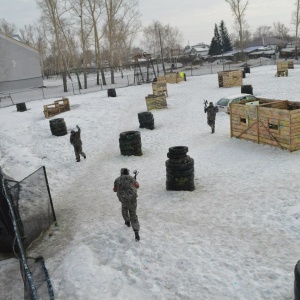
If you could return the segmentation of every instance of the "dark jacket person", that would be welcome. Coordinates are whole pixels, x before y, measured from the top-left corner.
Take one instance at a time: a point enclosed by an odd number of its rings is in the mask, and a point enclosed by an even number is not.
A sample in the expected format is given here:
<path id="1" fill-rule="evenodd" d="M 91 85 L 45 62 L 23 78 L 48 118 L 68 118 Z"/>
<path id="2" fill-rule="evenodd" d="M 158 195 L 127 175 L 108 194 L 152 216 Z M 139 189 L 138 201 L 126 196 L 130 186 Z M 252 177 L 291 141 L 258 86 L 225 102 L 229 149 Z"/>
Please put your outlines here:
<path id="1" fill-rule="evenodd" d="M 81 130 L 79 126 L 77 124 L 76 126 L 78 130 L 77 131 L 71 130 L 70 141 L 71 144 L 73 145 L 76 158 L 76 161 L 79 162 L 80 162 L 80 155 L 84 157 L 85 160 L 86 158 L 86 154 L 83 152 L 82 147 L 81 134 Z"/>
<path id="2" fill-rule="evenodd" d="M 208 107 L 205 108 L 205 113 L 207 113 L 207 123 L 211 128 L 211 133 L 214 133 L 215 131 L 215 122 L 216 114 L 218 111 L 218 107 L 213 105 L 213 104 L 214 103 L 210 102 Z"/>
<path id="3" fill-rule="evenodd" d="M 135 178 L 129 175 L 129 170 L 126 168 L 121 168 L 121 175 L 115 179 L 113 191 L 117 192 L 117 196 L 122 205 L 122 215 L 126 225 L 130 228 L 130 223 L 131 224 L 135 234 L 135 240 L 138 241 L 140 240 L 139 233 L 140 227 L 137 214 L 136 216 L 137 202 L 137 188 L 139 188 L 139 185 Z"/>

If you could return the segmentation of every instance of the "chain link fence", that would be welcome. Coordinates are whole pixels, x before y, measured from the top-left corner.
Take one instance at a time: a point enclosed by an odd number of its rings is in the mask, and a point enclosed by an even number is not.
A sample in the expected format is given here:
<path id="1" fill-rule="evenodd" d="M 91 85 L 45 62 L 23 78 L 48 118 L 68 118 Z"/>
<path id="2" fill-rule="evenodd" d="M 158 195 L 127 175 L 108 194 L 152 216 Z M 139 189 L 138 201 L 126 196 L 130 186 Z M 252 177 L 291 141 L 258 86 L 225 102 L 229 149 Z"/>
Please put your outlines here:
<path id="1" fill-rule="evenodd" d="M 69 72 L 69 76 L 67 76 L 67 92 L 64 93 L 62 77 L 60 74 L 56 75 L 48 76 L 44 80 L 44 85 L 39 87 L 0 93 L 0 108 L 14 105 L 20 103 L 43 99 L 68 97 L 69 96 L 101 91 L 113 88 L 122 88 L 134 85 L 138 84 L 137 83 L 134 72 L 136 66 L 132 65 L 115 68 L 114 84 L 111 84 L 110 69 L 106 67 L 105 74 L 106 83 L 104 86 L 100 76 L 99 84 L 97 84 L 97 76 L 95 67 L 87 70 L 87 88 L 83 88 L 84 84 L 82 71 L 80 74 L 80 81 L 82 88 L 80 88 L 75 72 Z M 165 69 L 167 73 L 171 70 L 179 72 L 184 71 L 187 77 L 194 76 L 198 76 L 210 74 L 215 74 L 221 71 L 235 70 L 243 68 L 243 64 L 248 64 L 251 68 L 266 65 L 276 65 L 278 59 L 274 58 L 270 58 L 260 57 L 260 58 L 248 60 L 244 62 L 233 63 L 222 59 L 218 60 L 213 63 L 205 62 L 200 63 L 197 65 L 193 64 L 183 65 L 179 63 L 172 67 L 175 64 L 165 63 Z M 163 68 L 161 64 L 154 64 L 155 74 L 157 76 L 163 76 Z M 147 71 L 145 66 L 141 66 L 141 71 L 146 75 Z"/>

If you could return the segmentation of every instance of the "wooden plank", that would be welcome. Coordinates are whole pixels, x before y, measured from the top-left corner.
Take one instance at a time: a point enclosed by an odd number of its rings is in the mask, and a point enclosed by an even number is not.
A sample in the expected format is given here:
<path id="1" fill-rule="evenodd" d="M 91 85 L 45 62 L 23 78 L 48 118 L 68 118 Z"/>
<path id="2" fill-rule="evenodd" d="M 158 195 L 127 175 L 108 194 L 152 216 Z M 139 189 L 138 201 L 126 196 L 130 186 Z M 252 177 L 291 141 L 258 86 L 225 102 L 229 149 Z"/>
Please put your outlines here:
<path id="1" fill-rule="evenodd" d="M 235 137 L 239 139 L 243 139 L 252 141 L 257 143 L 257 136 L 255 135 L 253 135 L 245 133 L 241 135 L 240 136 L 240 132 L 233 131 L 232 134 L 233 134 L 232 137 Z"/>
<path id="2" fill-rule="evenodd" d="M 289 149 L 289 144 L 285 144 L 281 143 L 279 145 L 276 141 L 268 139 L 265 138 L 260 136 L 260 143 L 262 144 L 266 144 L 281 148 L 285 149 Z"/>
<path id="3" fill-rule="evenodd" d="M 288 121 L 290 115 L 289 111 L 285 110 L 281 110 L 273 108 L 269 108 L 261 107 L 259 105 L 258 110 L 259 114 L 259 118 L 262 117 L 264 117 L 277 119 L 281 118 L 280 119 L 286 118 Z"/>

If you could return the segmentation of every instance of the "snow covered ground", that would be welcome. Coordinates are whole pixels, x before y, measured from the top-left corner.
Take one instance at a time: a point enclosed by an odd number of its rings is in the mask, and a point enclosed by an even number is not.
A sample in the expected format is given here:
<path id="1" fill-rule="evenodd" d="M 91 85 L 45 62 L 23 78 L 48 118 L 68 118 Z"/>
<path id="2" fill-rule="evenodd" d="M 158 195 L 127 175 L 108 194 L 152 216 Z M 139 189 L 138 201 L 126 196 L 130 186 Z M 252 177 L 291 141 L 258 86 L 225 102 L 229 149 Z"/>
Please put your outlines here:
<path id="1" fill-rule="evenodd" d="M 18 113 L 15 107 L 0 108 L 0 164 L 6 174 L 17 180 L 21 180 L 42 165 L 46 166 L 52 195 L 59 225 L 51 229 L 52 235 L 47 235 L 28 252 L 30 256 L 42 255 L 45 259 L 54 289 L 56 299 L 67 300 L 129 299 L 133 300 L 182 299 L 228 300 L 255 299 L 293 299 L 294 266 L 300 258 L 300 205 L 299 201 L 300 179 L 300 151 L 290 152 L 269 146 L 230 138 L 229 115 L 219 112 L 216 121 L 216 133 L 211 135 L 203 109 L 203 98 L 215 102 L 223 96 L 240 93 L 240 87 L 228 88 L 219 88 L 216 74 L 194 77 L 189 77 L 187 81 L 175 85 L 168 84 L 168 109 L 154 110 L 155 130 L 139 129 L 137 113 L 146 111 L 145 95 L 152 93 L 151 84 L 117 89 L 117 98 L 108 98 L 106 91 L 75 96 L 70 96 L 71 110 L 58 116 L 64 118 L 69 131 L 78 124 L 82 129 L 83 150 L 87 153 L 87 159 L 77 163 L 68 136 L 56 137 L 51 135 L 49 121 L 43 117 L 43 105 L 53 101 L 41 100 L 27 103 L 28 112 Z M 289 70 L 289 77 L 275 77 L 276 66 L 254 67 L 244 80 L 244 84 L 252 84 L 255 96 L 268 98 L 300 101 L 300 68 L 297 64 L 295 69 Z M 140 184 L 137 213 L 141 224 L 140 242 L 135 242 L 133 230 L 125 226 L 121 214 L 119 201 L 112 190 L 114 180 L 122 167 L 139 170 L 138 180 Z M 195 161 L 195 191 L 167 191 L 165 187 L 166 175 L 165 163 L 169 146 L 188 145 L 190 155 Z M 141 134 L 143 156 L 120 156 L 118 137 L 120 133 L 129 130 L 139 130 Z M 6 295 L 5 299 L 18 299 L 19 288 L 13 287 L 12 265 L 15 259 L 0 262 L 0 278 L 11 278 L 11 283 L 0 281 L 1 294 Z"/>

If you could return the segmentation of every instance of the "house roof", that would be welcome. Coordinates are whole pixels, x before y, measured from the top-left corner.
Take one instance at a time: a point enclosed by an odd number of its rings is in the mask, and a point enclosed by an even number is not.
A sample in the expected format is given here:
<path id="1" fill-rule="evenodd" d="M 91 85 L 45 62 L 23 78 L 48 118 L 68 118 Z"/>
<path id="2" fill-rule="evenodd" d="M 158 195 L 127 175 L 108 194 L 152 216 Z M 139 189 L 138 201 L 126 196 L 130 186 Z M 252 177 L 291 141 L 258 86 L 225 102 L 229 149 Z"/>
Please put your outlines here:
<path id="1" fill-rule="evenodd" d="M 261 37 L 256 39 L 247 45 L 249 46 L 247 47 L 260 46 L 265 46 L 272 45 L 281 46 L 285 47 L 286 46 L 288 42 L 286 41 L 281 40 L 273 37 Z"/>
<path id="2" fill-rule="evenodd" d="M 0 39 L 1 39 L 11 42 L 20 46 L 29 50 L 39 53 L 38 50 L 20 41 L 16 39 L 12 38 L 0 33 Z"/>

